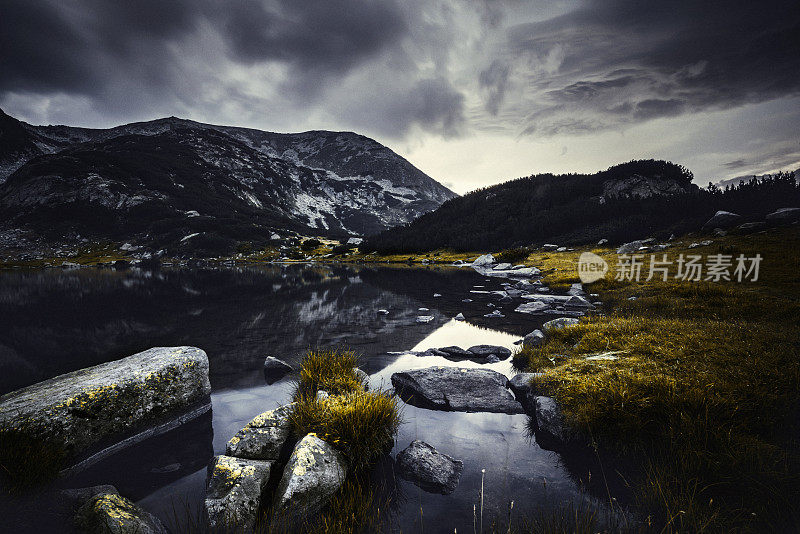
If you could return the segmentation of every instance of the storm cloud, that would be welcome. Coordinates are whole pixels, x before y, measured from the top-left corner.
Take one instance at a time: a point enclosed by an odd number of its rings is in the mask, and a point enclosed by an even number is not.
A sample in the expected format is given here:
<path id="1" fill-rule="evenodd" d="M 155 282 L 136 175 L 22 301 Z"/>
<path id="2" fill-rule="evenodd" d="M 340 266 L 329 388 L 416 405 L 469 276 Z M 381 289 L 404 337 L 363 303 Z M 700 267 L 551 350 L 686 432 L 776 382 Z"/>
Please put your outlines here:
<path id="1" fill-rule="evenodd" d="M 207 121 L 286 131 L 318 128 L 355 130 L 407 149 L 408 156 L 455 146 L 455 140 L 491 137 L 556 145 L 548 172 L 568 163 L 563 156 L 571 140 L 596 135 L 599 144 L 611 132 L 624 132 L 639 125 L 664 125 L 703 113 L 730 112 L 730 118 L 748 106 L 779 102 L 788 117 L 798 115 L 787 107 L 800 93 L 800 5 L 796 2 L 700 2 L 685 0 L 658 3 L 618 0 L 561 3 L 511 0 L 191 0 L 110 2 L 103 0 L 4 0 L 0 22 L 0 108 L 30 122 L 104 126 L 171 115 Z M 718 159 L 712 163 L 700 141 L 695 159 L 706 173 L 751 170 L 770 162 L 792 162 L 798 146 L 780 112 L 770 108 L 774 120 L 747 126 L 761 129 L 752 135 L 770 142 L 757 146 L 715 148 Z M 653 153 L 632 142 L 629 158 Z M 683 128 L 685 136 L 699 135 L 700 129 Z M 459 171 L 439 178 L 457 182 Z"/>

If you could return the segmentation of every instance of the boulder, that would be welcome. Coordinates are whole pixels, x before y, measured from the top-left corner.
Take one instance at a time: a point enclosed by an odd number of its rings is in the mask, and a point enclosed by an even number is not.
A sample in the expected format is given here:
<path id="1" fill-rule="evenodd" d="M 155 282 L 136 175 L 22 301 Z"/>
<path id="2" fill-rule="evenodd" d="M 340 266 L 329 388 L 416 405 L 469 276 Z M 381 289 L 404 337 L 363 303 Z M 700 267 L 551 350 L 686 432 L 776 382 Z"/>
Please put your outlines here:
<path id="1" fill-rule="evenodd" d="M 399 453 L 396 458 L 397 472 L 403 478 L 410 481 L 427 492 L 446 495 L 452 493 L 458 485 L 463 468 L 463 463 L 437 451 L 433 446 L 419 440 L 413 440 L 409 446 Z"/>
<path id="2" fill-rule="evenodd" d="M 539 391 L 533 386 L 532 381 L 533 378 L 540 375 L 540 373 L 520 373 L 509 379 L 509 387 L 514 393 L 516 398 L 522 405 L 529 414 L 534 415 L 536 412 L 536 399 L 539 395 Z"/>
<path id="3" fill-rule="evenodd" d="M 723 211 L 717 211 L 715 215 L 708 220 L 703 226 L 703 229 L 714 229 L 718 228 L 723 229 L 729 228 L 737 225 L 742 222 L 742 217 L 739 215 L 731 212 Z"/>
<path id="4" fill-rule="evenodd" d="M 542 331 L 537 329 L 528 334 L 523 338 L 522 343 L 524 346 L 528 346 L 537 347 L 543 344 L 545 340 L 545 337 Z"/>
<path id="5" fill-rule="evenodd" d="M 494 266 L 493 269 L 496 270 L 509 270 L 513 267 L 511 263 L 503 262 L 505 263 L 500 263 Z"/>
<path id="6" fill-rule="evenodd" d="M 193 347 L 158 347 L 118 360 L 58 376 L 7 394 L 0 397 L 0 427 L 23 428 L 40 436 L 63 444 L 68 456 L 72 459 L 98 446 L 134 433 L 148 429 L 186 413 L 190 407 L 199 404 L 205 412 L 209 406 L 208 399 L 211 390 L 208 374 L 208 359 L 204 351 Z M 125 440 L 128 445 L 136 442 L 134 435 Z"/>
<path id="7" fill-rule="evenodd" d="M 629 254 L 634 253 L 638 251 L 643 247 L 644 247 L 656 241 L 652 238 L 642 240 L 638 240 L 626 243 L 620 246 L 617 250 L 617 254 Z"/>
<path id="8" fill-rule="evenodd" d="M 273 462 L 267 461 L 244 459 L 221 455 L 214 458 L 208 466 L 205 506 L 208 523 L 211 531 L 231 531 L 252 532 L 261 504 L 261 497 L 269 479 Z"/>
<path id="9" fill-rule="evenodd" d="M 566 301 L 563 305 L 566 310 L 573 311 L 577 310 L 579 311 L 583 311 L 594 308 L 594 305 L 592 304 L 584 298 L 579 296 L 573 296 Z"/>
<path id="10" fill-rule="evenodd" d="M 478 345 L 468 348 L 468 352 L 480 357 L 487 357 L 491 355 L 494 355 L 501 359 L 505 359 L 511 356 L 511 350 L 504 347 L 492 345 Z"/>
<path id="11" fill-rule="evenodd" d="M 766 216 L 766 220 L 772 223 L 788 223 L 800 220 L 800 208 L 794 207 L 788 207 L 779 209 L 767 215 Z"/>
<path id="12" fill-rule="evenodd" d="M 550 331 L 560 329 L 565 327 L 579 324 L 579 320 L 576 318 L 564 317 L 551 320 L 544 323 L 541 329 L 546 333 Z"/>
<path id="13" fill-rule="evenodd" d="M 167 530 L 158 518 L 147 512 L 131 501 L 115 492 L 101 492 L 89 498 L 79 509 L 74 520 L 77 527 L 83 532 L 90 534 L 167 534 Z"/>
<path id="14" fill-rule="evenodd" d="M 575 440 L 575 434 L 565 423 L 561 410 L 553 398 L 545 396 L 537 396 L 535 402 L 535 417 L 537 425 L 536 439 L 541 448 L 554 449 L 562 448 Z"/>
<path id="15" fill-rule="evenodd" d="M 307 435 L 298 442 L 286 465 L 276 492 L 275 511 L 287 511 L 293 516 L 320 510 L 344 482 L 348 468 L 348 462 L 345 456 L 313 433 Z"/>
<path id="16" fill-rule="evenodd" d="M 568 291 L 568 295 L 573 296 L 581 297 L 585 297 L 586 294 L 581 283 L 573 283 Z"/>
<path id="17" fill-rule="evenodd" d="M 293 371 L 293 368 L 288 364 L 281 360 L 271 356 L 269 356 L 265 359 L 263 368 L 265 379 L 268 384 L 271 384 L 279 380 L 289 372 Z"/>
<path id="18" fill-rule="evenodd" d="M 118 494 L 118 490 L 113 485 L 97 485 L 99 486 L 65 489 L 60 491 L 60 495 L 63 500 L 71 510 L 75 511 L 82 507 L 87 502 L 95 496 L 103 494 Z"/>
<path id="19" fill-rule="evenodd" d="M 480 256 L 472 262 L 472 266 L 487 266 L 495 263 L 495 258 L 490 254 L 487 254 Z"/>
<path id="20" fill-rule="evenodd" d="M 763 221 L 758 221 L 756 222 L 750 222 L 739 225 L 736 229 L 740 233 L 744 234 L 756 232 L 764 229 L 767 227 L 767 223 Z"/>
<path id="21" fill-rule="evenodd" d="M 291 430 L 290 415 L 296 404 L 292 403 L 258 415 L 253 419 L 233 437 L 228 441 L 225 454 L 229 456 L 247 459 L 274 461 L 281 457 Z"/>
<path id="22" fill-rule="evenodd" d="M 465 315 L 464 317 L 463 313 L 459 313 L 453 318 L 458 321 L 464 321 L 465 319 Z"/>
<path id="23" fill-rule="evenodd" d="M 504 375 L 489 369 L 445 367 L 438 366 L 395 373 L 391 376 L 392 384 L 400 397 L 411 405 L 437 410 L 452 411 L 507 413 L 523 413 L 523 408 L 507 388 L 508 380 Z"/>

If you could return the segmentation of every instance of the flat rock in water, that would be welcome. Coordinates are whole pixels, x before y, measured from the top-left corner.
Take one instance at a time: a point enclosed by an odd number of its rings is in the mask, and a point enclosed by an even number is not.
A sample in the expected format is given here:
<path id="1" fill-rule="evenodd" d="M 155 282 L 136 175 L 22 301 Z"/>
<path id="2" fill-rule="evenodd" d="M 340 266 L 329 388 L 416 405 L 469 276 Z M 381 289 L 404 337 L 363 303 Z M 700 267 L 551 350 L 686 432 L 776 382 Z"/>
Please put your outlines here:
<path id="1" fill-rule="evenodd" d="M 421 316 L 417 316 L 416 318 L 416 322 L 419 323 L 428 323 L 434 320 L 434 316 L 427 316 L 423 315 Z"/>
<path id="2" fill-rule="evenodd" d="M 263 365 L 265 379 L 268 384 L 272 384 L 293 370 L 291 366 L 285 362 L 269 355 L 265 360 Z"/>
<path id="3" fill-rule="evenodd" d="M 461 348 L 457 346 L 449 346 L 447 347 L 442 347 L 437 349 L 439 352 L 444 353 L 449 356 L 458 357 L 468 359 L 474 357 L 474 354 L 467 350 Z"/>
<path id="4" fill-rule="evenodd" d="M 414 440 L 408 447 L 399 453 L 396 458 L 397 470 L 401 477 L 412 482 L 422 489 L 428 492 L 446 495 L 452 493 L 458 485 L 463 467 L 463 463 L 437 451 L 433 446 L 419 440 Z"/>
<path id="5" fill-rule="evenodd" d="M 505 359 L 511 356 L 511 350 L 501 346 L 489 345 L 478 345 L 468 348 L 468 352 L 478 356 L 487 357 L 491 355 L 494 355 L 501 359 Z"/>
<path id="6" fill-rule="evenodd" d="M 562 317 L 545 322 L 542 327 L 542 330 L 546 333 L 550 331 L 560 329 L 565 327 L 579 324 L 579 319 L 575 318 L 566 317 Z"/>
<path id="7" fill-rule="evenodd" d="M 254 418 L 229 441 L 226 448 L 226 455 L 246 459 L 275 461 L 279 459 L 289 436 L 291 428 L 289 416 L 296 404 L 292 403 L 258 415 Z"/>
<path id="8" fill-rule="evenodd" d="M 524 412 L 522 405 L 518 402 L 507 388 L 508 380 L 504 375 L 489 369 L 445 367 L 437 366 L 394 373 L 390 379 L 398 395 L 409 404 L 425 408 L 448 411 L 507 413 L 511 414 Z"/>
<path id="9" fill-rule="evenodd" d="M 518 306 L 514 311 L 519 313 L 536 314 L 542 314 L 546 310 L 551 309 L 550 305 L 540 300 L 535 300 L 530 302 L 526 302 Z"/>
<path id="10" fill-rule="evenodd" d="M 208 373 L 208 359 L 204 351 L 193 347 L 158 347 L 118 360 L 58 376 L 4 395 L 0 399 L 0 427 L 26 428 L 45 439 L 53 439 L 63 444 L 69 456 L 74 457 L 102 442 L 107 442 L 117 437 L 148 428 L 185 412 L 187 408 L 206 400 L 211 390 Z"/>
<path id="11" fill-rule="evenodd" d="M 276 492 L 275 509 L 280 512 L 287 511 L 292 515 L 311 513 L 322 508 L 344 482 L 348 468 L 348 462 L 344 455 L 329 444 L 312 433 L 307 435 L 297 443 L 286 465 Z"/>
<path id="12" fill-rule="evenodd" d="M 75 517 L 75 524 L 84 532 L 88 534 L 167 534 L 167 530 L 158 518 L 144 510 L 133 502 L 117 493 L 99 493 L 88 499 L 78 511 Z"/>
<path id="13" fill-rule="evenodd" d="M 273 462 L 266 461 L 242 459 L 229 456 L 218 456 L 213 459 L 208 468 L 205 508 L 211 532 L 223 529 L 239 532 L 251 532 L 255 524 L 261 503 L 261 496 L 269 479 Z"/>

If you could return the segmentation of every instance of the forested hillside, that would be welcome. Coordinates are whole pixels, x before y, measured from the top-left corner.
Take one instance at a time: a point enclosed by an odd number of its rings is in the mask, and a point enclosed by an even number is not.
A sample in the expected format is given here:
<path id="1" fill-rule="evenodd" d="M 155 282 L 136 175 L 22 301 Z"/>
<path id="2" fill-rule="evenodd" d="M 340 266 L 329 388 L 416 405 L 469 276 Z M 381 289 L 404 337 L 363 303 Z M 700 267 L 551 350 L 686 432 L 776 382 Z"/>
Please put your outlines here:
<path id="1" fill-rule="evenodd" d="M 701 189 L 690 183 L 694 175 L 684 167 L 665 161 L 644 160 L 625 163 L 595 174 L 535 175 L 478 190 L 446 202 L 436 211 L 423 215 L 409 224 L 394 228 L 369 238 L 361 250 L 395 253 L 451 248 L 457 250 L 489 250 L 554 242 L 563 245 L 585 244 L 605 238 L 613 243 L 635 239 L 654 234 L 665 236 L 697 230 L 718 210 L 734 211 L 749 219 L 760 218 L 778 208 L 800 204 L 800 190 L 792 173 L 741 183 L 723 190 L 717 188 Z"/>

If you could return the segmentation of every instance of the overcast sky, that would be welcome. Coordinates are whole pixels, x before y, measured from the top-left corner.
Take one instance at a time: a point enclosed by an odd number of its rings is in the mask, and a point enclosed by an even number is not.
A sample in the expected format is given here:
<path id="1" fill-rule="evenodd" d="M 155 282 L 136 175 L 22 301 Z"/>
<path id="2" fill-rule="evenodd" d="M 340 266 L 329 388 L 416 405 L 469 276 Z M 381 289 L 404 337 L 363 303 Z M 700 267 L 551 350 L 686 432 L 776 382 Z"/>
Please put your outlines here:
<path id="1" fill-rule="evenodd" d="M 668 159 L 690 167 L 700 185 L 734 176 L 800 167 L 800 2 L 682 0 L 674 1 L 332 0 L 0 0 L 0 108 L 30 123 L 103 127 L 173 115 L 205 122 L 291 132 L 314 129 L 351 130 L 376 138 L 458 193 L 522 176 L 543 172 L 592 172 L 634 158 Z"/>

